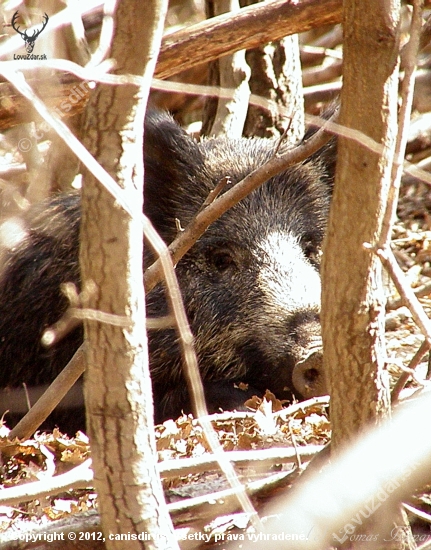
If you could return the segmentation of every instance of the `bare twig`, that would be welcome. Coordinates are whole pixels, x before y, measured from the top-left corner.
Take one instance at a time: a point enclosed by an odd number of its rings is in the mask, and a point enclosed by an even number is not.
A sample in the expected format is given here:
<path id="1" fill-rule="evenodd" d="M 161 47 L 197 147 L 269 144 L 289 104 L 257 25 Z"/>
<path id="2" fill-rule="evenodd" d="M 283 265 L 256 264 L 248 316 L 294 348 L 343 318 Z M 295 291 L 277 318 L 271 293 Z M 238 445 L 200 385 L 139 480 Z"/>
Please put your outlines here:
<path id="1" fill-rule="evenodd" d="M 321 405 L 328 405 L 330 401 L 329 396 L 320 396 L 311 398 L 305 401 L 299 402 L 289 406 L 274 413 L 274 415 L 284 419 L 288 416 L 294 415 L 299 411 L 303 412 L 307 409 L 313 407 Z"/>
<path id="2" fill-rule="evenodd" d="M 342 85 L 342 81 L 337 81 L 333 82 L 320 84 L 313 86 L 304 87 L 304 104 L 306 109 L 311 106 L 319 102 L 327 102 L 335 100 L 339 95 L 341 91 Z"/>
<path id="3" fill-rule="evenodd" d="M 329 81 L 340 77 L 342 73 L 342 60 L 335 60 L 331 65 L 324 66 L 313 67 L 308 69 L 304 69 L 303 74 L 303 86 L 306 87 L 315 86 L 322 83 L 326 83 Z"/>
<path id="4" fill-rule="evenodd" d="M 431 16 L 428 16 L 428 18 L 422 26 L 420 34 L 419 46 L 419 50 L 421 50 L 427 46 L 430 42 L 431 38 Z M 410 56 L 409 47 L 409 41 L 402 47 L 400 55 L 401 59 L 401 68 L 403 69 L 405 65 L 405 58 Z M 409 63 L 409 61 L 406 62 Z"/>
<path id="5" fill-rule="evenodd" d="M 292 124 L 292 117 L 289 117 L 288 120 L 286 127 L 283 132 L 280 136 L 277 141 L 277 144 L 274 151 L 273 156 L 276 157 L 278 156 L 280 148 L 288 135 L 290 129 Z"/>
<path id="6" fill-rule="evenodd" d="M 63 338 L 85 319 L 91 320 L 124 328 L 130 328 L 131 324 L 129 319 L 125 316 L 116 315 L 88 308 L 72 308 L 74 307 L 68 309 L 59 321 L 44 331 L 41 341 L 44 346 L 51 346 L 53 345 Z"/>
<path id="7" fill-rule="evenodd" d="M 51 413 L 78 379 L 84 371 L 83 346 L 81 346 L 68 364 L 56 378 L 45 392 L 31 409 L 9 433 L 9 439 L 25 439 L 29 437 Z"/>
<path id="8" fill-rule="evenodd" d="M 413 291 L 416 297 L 419 298 L 427 296 L 431 294 L 431 282 L 429 282 L 414 289 Z M 402 298 L 387 301 L 386 307 L 387 311 L 397 309 L 405 304 Z"/>
<path id="9" fill-rule="evenodd" d="M 406 503 L 403 503 L 403 507 L 408 511 L 417 517 L 423 520 L 428 523 L 431 523 L 431 515 L 424 512 Z M 424 547 L 419 547 L 422 548 Z"/>
<path id="10" fill-rule="evenodd" d="M 387 270 L 395 286 L 401 297 L 411 312 L 414 320 L 425 337 L 430 345 L 431 343 L 431 322 L 424 311 L 413 291 L 406 281 L 405 276 L 398 264 L 391 250 L 388 246 L 382 249 L 374 249 L 369 245 L 363 245 L 373 250 L 378 256 Z"/>
<path id="11" fill-rule="evenodd" d="M 429 350 L 431 346 L 429 342 L 425 339 L 411 360 L 406 370 L 401 374 L 391 392 L 391 400 L 392 406 L 398 402 L 400 393 L 409 379 L 413 373 L 414 369 L 419 365 L 422 359 Z"/>
<path id="12" fill-rule="evenodd" d="M 289 420 L 288 425 L 289 432 L 293 446 L 295 452 L 296 462 L 297 468 L 301 470 L 302 466 L 301 457 L 298 451 L 298 446 L 297 446 L 295 437 L 292 428 L 292 424 Z"/>
<path id="13" fill-rule="evenodd" d="M 219 196 L 223 189 L 231 182 L 230 177 L 231 176 L 225 176 L 225 177 L 221 179 L 213 190 L 211 190 L 201 207 L 198 211 L 198 213 L 205 209 L 208 206 L 213 203 L 215 199 Z"/>

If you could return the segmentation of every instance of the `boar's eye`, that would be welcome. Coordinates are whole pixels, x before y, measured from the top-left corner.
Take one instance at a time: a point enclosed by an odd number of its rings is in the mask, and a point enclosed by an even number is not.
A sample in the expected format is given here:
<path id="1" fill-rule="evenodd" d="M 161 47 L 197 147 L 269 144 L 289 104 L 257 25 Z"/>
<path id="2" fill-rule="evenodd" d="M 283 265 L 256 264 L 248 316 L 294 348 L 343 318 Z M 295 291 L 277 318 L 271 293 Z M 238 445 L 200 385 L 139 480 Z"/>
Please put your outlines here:
<path id="1" fill-rule="evenodd" d="M 319 266 L 321 262 L 321 256 L 322 252 L 320 247 L 315 245 L 312 241 L 308 241 L 304 243 L 303 244 L 303 250 L 305 255 L 310 261 L 314 266 Z"/>
<path id="2" fill-rule="evenodd" d="M 217 249 L 213 248 L 207 251 L 207 258 L 211 266 L 220 273 L 224 272 L 231 268 L 235 267 L 236 264 L 231 252 L 227 248 Z"/>

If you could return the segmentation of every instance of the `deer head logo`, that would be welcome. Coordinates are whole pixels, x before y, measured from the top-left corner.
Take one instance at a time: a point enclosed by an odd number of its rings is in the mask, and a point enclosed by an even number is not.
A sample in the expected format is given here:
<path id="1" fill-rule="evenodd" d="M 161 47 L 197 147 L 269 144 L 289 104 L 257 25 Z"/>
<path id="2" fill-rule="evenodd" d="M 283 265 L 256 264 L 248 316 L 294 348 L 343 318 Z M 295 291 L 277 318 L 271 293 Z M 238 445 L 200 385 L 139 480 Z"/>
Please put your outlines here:
<path id="1" fill-rule="evenodd" d="M 40 30 L 35 30 L 31 36 L 27 36 L 27 29 L 23 32 L 19 31 L 19 26 L 16 26 L 16 21 L 19 15 L 17 10 L 13 16 L 11 24 L 13 28 L 17 33 L 21 35 L 25 43 L 25 47 L 28 54 L 32 53 L 34 48 L 35 42 L 39 35 L 43 31 L 47 24 L 49 19 L 48 15 L 45 12 L 42 27 Z"/>

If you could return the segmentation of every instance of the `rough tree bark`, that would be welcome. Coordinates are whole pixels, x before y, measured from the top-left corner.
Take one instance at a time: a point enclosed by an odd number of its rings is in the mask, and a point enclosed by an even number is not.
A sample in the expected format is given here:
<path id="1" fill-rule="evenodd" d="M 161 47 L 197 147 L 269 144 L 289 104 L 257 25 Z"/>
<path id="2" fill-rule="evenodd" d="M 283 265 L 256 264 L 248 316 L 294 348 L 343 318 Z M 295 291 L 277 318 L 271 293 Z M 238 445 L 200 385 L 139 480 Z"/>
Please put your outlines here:
<path id="1" fill-rule="evenodd" d="M 359 4 L 356 0 L 345 0 L 344 5 L 344 67 L 340 122 L 344 126 L 360 131 L 382 145 L 382 155 L 372 152 L 359 142 L 339 137 L 337 170 L 322 269 L 322 326 L 324 350 L 324 369 L 327 374 L 331 394 L 332 452 L 337 453 L 370 425 L 379 423 L 390 414 L 389 386 L 385 364 L 384 331 L 384 300 L 379 259 L 362 245 L 366 243 L 377 244 L 391 179 L 391 170 L 397 126 L 397 105 L 400 1 L 394 0 L 384 3 L 379 0 L 367 0 Z M 375 523 L 373 528 L 370 522 L 365 528 L 366 533 L 378 536 L 378 548 L 406 548 L 409 543 L 401 540 L 384 541 L 384 533 L 379 533 Z M 349 547 L 360 547 L 345 533 L 341 533 L 340 540 Z"/>
<path id="2" fill-rule="evenodd" d="M 108 548 L 179 548 L 174 538 L 172 524 L 164 504 L 164 498 L 156 467 L 152 401 L 145 328 L 145 308 L 142 278 L 142 250 L 143 246 L 141 218 L 143 195 L 142 129 L 147 98 L 162 34 L 164 18 L 168 0 L 121 0 L 113 16 L 114 32 L 110 54 L 117 62 L 116 74 L 143 74 L 145 83 L 140 89 L 133 86 L 99 86 L 90 100 L 86 114 L 85 144 L 110 175 L 116 179 L 135 215 L 131 217 L 116 204 L 114 199 L 92 175 L 85 174 L 82 197 L 83 211 L 81 261 L 83 288 L 88 291 L 88 307 L 126 317 L 130 324 L 125 328 L 87 320 L 85 324 L 87 368 L 85 386 L 88 431 L 91 443 L 96 488 L 99 496 L 102 524 Z M 128 534 L 146 536 L 149 540 L 116 541 L 115 535 Z M 114 540 L 107 540 L 113 534 Z"/>

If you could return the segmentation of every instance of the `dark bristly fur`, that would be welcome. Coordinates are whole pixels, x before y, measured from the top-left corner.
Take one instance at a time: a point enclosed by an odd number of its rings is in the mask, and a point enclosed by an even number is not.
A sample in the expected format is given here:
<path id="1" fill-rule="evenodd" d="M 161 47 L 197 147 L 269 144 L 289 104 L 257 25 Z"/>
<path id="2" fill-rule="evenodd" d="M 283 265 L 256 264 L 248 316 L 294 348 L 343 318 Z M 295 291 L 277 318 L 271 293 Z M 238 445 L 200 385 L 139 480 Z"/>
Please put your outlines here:
<path id="1" fill-rule="evenodd" d="M 193 334 L 210 411 L 238 407 L 248 395 L 269 389 L 282 399 L 293 395 L 292 372 L 295 365 L 319 339 L 319 250 L 324 234 L 330 194 L 331 170 L 317 157 L 272 178 L 216 221 L 179 263 L 176 269 Z M 72 281 L 79 287 L 78 245 L 80 212 L 79 195 L 70 193 L 33 208 L 25 220 L 26 237 L 4 254 L 4 265 L 0 286 L 0 387 L 15 387 L 24 383 L 31 386 L 50 382 L 72 355 L 82 339 L 82 331 L 79 327 L 51 350 L 40 345 L 40 337 L 44 329 L 58 320 L 68 305 L 59 288 L 62 282 Z M 198 143 L 190 137 L 166 114 L 152 113 L 147 116 L 145 132 L 145 211 L 167 244 L 176 237 L 176 219 L 185 227 L 213 187 L 225 176 L 229 176 L 233 185 L 270 158 L 274 149 L 274 142 L 261 139 L 209 139 Z M 174 330 L 150 331 L 149 342 L 156 415 L 158 421 L 190 410 Z M 152 317 L 167 313 L 163 290 L 160 284 L 147 298 L 147 314 Z M 66 422 L 54 417 L 53 421 L 70 430 L 83 427 L 70 422 L 71 414 Z M 235 387 L 236 382 L 247 382 L 251 387 L 245 393 Z"/>

